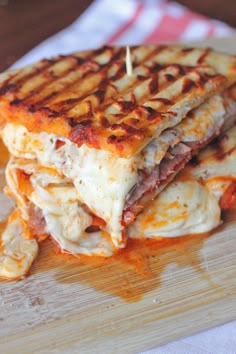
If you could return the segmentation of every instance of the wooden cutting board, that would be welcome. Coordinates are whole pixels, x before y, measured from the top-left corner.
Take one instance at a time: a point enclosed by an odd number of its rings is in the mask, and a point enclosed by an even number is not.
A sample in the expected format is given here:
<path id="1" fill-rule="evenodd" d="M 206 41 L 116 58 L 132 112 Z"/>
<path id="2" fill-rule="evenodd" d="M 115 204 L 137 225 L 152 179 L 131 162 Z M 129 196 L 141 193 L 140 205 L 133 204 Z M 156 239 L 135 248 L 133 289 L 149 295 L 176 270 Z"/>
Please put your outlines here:
<path id="1" fill-rule="evenodd" d="M 30 276 L 21 281 L 15 282 L 2 281 L 0 288 L 0 353 L 132 353 L 155 347 L 161 344 L 231 320 L 236 319 L 236 209 L 224 215 L 225 224 L 210 235 L 201 235 L 161 241 L 132 242 L 122 254 L 108 260 L 79 258 L 58 254 L 54 246 L 48 240 L 41 245 L 40 254 L 33 266 Z M 207 44 L 222 50 L 227 50 L 236 53 L 236 35 L 223 40 L 213 40 Z M 6 153 L 0 149 L 1 160 L 5 159 Z M 5 210 L 6 205 L 0 205 L 0 212 Z"/>

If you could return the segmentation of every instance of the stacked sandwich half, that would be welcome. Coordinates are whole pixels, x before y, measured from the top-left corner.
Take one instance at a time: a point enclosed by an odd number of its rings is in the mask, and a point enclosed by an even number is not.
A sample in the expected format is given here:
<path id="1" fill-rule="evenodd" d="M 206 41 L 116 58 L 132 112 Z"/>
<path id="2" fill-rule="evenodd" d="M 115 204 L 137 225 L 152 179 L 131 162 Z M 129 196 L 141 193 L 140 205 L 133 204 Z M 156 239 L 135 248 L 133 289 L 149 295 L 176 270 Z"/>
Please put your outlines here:
<path id="1" fill-rule="evenodd" d="M 11 155 L 6 171 L 7 193 L 15 198 L 17 205 L 4 235 L 8 240 L 9 228 L 14 228 L 32 242 L 51 236 L 63 251 L 78 254 L 109 256 L 117 250 L 126 246 L 128 237 L 143 234 L 137 228 L 143 215 L 154 207 L 153 201 L 160 192 L 163 199 L 168 190 L 167 186 L 193 157 L 223 131 L 233 126 L 236 119 L 236 57 L 205 49 L 189 48 L 178 46 L 139 46 L 131 48 L 132 72 L 127 75 L 125 48 L 103 47 L 97 50 L 87 51 L 40 61 L 35 65 L 0 76 L 0 122 L 1 136 Z M 152 235 L 162 236 L 158 223 Z M 177 226 L 171 236 L 181 235 Z M 162 212 L 159 204 L 158 215 Z"/>

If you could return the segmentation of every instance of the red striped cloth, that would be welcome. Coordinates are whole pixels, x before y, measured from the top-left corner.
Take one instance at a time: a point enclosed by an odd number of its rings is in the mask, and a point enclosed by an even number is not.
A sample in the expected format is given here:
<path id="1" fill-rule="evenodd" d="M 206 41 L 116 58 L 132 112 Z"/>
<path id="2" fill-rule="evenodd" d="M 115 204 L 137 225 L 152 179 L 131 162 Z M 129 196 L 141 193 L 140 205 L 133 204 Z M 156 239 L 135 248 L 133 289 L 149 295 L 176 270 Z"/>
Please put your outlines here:
<path id="1" fill-rule="evenodd" d="M 132 45 L 179 41 L 198 40 L 212 36 L 222 36 L 227 35 L 233 31 L 233 29 L 221 22 L 210 19 L 191 11 L 185 7 L 172 1 L 162 0 L 94 0 L 87 10 L 71 25 L 65 29 L 42 43 L 30 52 L 18 62 L 15 66 L 28 64 L 44 57 L 49 57 L 58 54 L 64 54 L 75 51 L 91 48 L 95 48 L 103 44 Z"/>
<path id="2" fill-rule="evenodd" d="M 194 12 L 179 4 L 167 0 L 147 1 L 129 0 L 127 1 L 135 5 L 124 24 L 115 31 L 106 41 L 109 44 L 115 44 L 124 41 L 125 43 L 127 33 L 132 29 L 148 9 L 150 9 L 155 13 L 159 14 L 157 21 L 151 21 L 150 26 L 150 31 L 145 38 L 142 39 L 142 43 L 148 44 L 153 43 L 161 43 L 170 41 L 189 40 L 202 38 L 206 38 L 228 34 L 233 29 L 219 21 L 213 20 Z M 146 21 L 150 21 L 150 18 L 146 17 Z"/>

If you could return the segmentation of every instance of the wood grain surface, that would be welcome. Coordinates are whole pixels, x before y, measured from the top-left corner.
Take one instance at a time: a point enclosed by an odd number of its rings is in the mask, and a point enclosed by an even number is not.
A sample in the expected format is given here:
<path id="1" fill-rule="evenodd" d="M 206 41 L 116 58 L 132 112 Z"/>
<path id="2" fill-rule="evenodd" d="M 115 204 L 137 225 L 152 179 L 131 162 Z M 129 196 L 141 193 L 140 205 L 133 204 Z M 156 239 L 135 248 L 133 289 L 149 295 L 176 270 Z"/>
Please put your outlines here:
<path id="1" fill-rule="evenodd" d="M 39 256 L 32 267 L 31 274 L 25 280 L 10 282 L 2 280 L 0 288 L 0 353 L 135 353 L 225 322 L 236 319 L 236 209 L 223 215 L 225 223 L 211 234 L 194 236 L 161 241 L 132 241 L 122 254 L 107 260 L 97 258 L 75 257 L 59 254 L 51 242 L 47 241 L 41 244 Z M 214 40 L 210 43 L 222 50 L 236 52 L 236 36 L 223 40 Z M 1 157 L 6 155 L 1 150 Z"/>

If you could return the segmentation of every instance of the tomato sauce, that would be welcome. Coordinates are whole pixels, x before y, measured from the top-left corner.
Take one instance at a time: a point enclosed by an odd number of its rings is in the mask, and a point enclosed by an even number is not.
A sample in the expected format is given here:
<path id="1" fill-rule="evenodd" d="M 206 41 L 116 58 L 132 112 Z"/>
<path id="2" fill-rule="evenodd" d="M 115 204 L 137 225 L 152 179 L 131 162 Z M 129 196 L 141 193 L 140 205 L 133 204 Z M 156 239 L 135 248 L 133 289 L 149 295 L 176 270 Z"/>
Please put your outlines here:
<path id="1" fill-rule="evenodd" d="M 6 165 L 9 158 L 9 154 L 7 149 L 3 143 L 1 139 L 0 140 L 0 168 L 4 168 Z"/>
<path id="2" fill-rule="evenodd" d="M 128 302 L 133 302 L 141 300 L 144 295 L 154 289 L 158 289 L 161 285 L 161 277 L 164 271 L 170 264 L 174 264 L 180 267 L 193 267 L 205 279 L 207 276 L 205 271 L 202 267 L 202 260 L 201 252 L 204 242 L 211 234 L 203 234 L 199 235 L 191 235 L 183 237 L 167 239 L 161 238 L 157 239 L 129 240 L 126 248 L 122 249 L 113 256 L 108 258 L 102 257 L 74 256 L 60 252 L 56 246 L 49 240 L 44 241 L 40 245 L 39 257 L 34 264 L 30 273 L 47 272 L 54 269 L 56 280 L 63 283 L 75 283 L 79 282 L 107 294 L 120 297 Z"/>

